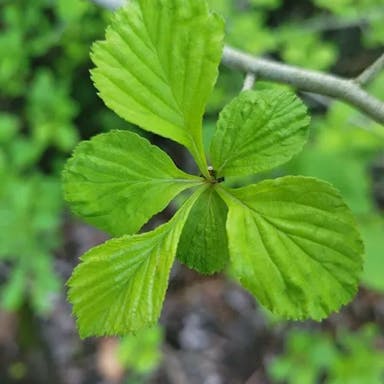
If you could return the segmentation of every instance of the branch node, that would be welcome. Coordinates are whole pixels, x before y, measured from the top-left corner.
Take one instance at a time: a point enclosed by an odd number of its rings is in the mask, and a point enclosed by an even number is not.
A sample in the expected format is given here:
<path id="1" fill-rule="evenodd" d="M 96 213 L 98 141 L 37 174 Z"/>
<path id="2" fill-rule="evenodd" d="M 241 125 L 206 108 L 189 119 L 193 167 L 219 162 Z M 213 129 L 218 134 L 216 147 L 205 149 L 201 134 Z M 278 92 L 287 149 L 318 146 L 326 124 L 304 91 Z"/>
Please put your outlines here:
<path id="1" fill-rule="evenodd" d="M 242 89 L 242 91 L 244 91 L 252 89 L 257 79 L 257 78 L 256 74 L 252 72 L 248 72 L 245 77 Z"/>
<path id="2" fill-rule="evenodd" d="M 376 61 L 367 68 L 355 79 L 355 83 L 356 83 L 360 86 L 365 86 L 372 82 L 380 73 L 380 72 L 384 70 L 384 52 Z"/>

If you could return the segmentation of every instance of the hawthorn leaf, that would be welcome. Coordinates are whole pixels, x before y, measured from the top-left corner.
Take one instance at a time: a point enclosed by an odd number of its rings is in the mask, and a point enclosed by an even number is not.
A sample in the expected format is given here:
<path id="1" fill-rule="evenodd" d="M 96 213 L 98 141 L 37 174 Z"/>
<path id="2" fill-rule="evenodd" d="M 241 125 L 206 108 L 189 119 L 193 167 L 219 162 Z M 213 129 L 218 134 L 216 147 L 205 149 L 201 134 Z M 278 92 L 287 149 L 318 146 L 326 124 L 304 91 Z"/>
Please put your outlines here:
<path id="1" fill-rule="evenodd" d="M 96 68 L 92 70 L 92 78 L 106 105 L 126 120 L 139 126 L 144 129 L 179 142 L 190 150 L 202 171 L 206 173 L 206 161 L 204 155 L 202 140 L 202 119 L 206 103 L 216 81 L 223 46 L 224 22 L 216 15 L 209 12 L 206 0 L 133 0 L 115 13 L 111 26 L 107 30 L 105 40 L 94 44 L 91 56 Z"/>
<path id="2" fill-rule="evenodd" d="M 343 201 L 339 193 L 328 183 L 312 178 L 291 176 L 270 180 L 238 189 L 225 190 L 220 187 L 218 191 L 229 206 L 227 228 L 230 256 L 235 275 L 243 286 L 249 290 L 261 303 L 275 314 L 290 319 L 322 319 L 349 301 L 355 295 L 362 268 L 362 260 L 363 246 L 352 213 Z"/>
<path id="3" fill-rule="evenodd" d="M 65 199 L 69 202 L 73 211 L 91 224 L 114 235 L 119 235 L 135 233 L 155 214 L 163 210 L 176 195 L 185 189 L 202 184 L 203 178 L 190 175 L 178 169 L 167 154 L 144 138 L 130 131 L 113 131 L 93 137 L 90 141 L 85 141 L 79 144 L 72 157 L 67 163 L 63 173 L 63 179 Z"/>
<path id="4" fill-rule="evenodd" d="M 160 316 L 161 309 L 168 283 L 170 270 L 174 260 L 181 231 L 191 207 L 205 187 L 201 187 L 193 194 L 169 222 L 158 227 L 153 231 L 141 234 L 128 235 L 110 240 L 99 246 L 93 248 L 81 257 L 81 263 L 77 266 L 68 282 L 69 290 L 68 294 L 69 300 L 73 305 L 73 309 L 81 337 L 108 335 L 123 335 L 155 324 Z"/>
<path id="5" fill-rule="evenodd" d="M 243 92 L 227 105 L 220 114 L 215 133 L 211 145 L 211 161 L 219 176 L 235 176 L 248 175 L 271 169 L 288 161 L 296 154 L 301 151 L 308 135 L 309 118 L 306 107 L 298 97 L 290 91 L 280 90 L 247 91 Z"/>
<path id="6" fill-rule="evenodd" d="M 212 274 L 223 269 L 229 260 L 228 247 L 226 228 L 227 206 L 216 192 L 215 187 L 212 186 L 201 194 L 199 198 L 195 203 L 190 212 L 182 232 L 177 252 L 178 259 L 189 267 L 198 271 L 204 274 Z"/>

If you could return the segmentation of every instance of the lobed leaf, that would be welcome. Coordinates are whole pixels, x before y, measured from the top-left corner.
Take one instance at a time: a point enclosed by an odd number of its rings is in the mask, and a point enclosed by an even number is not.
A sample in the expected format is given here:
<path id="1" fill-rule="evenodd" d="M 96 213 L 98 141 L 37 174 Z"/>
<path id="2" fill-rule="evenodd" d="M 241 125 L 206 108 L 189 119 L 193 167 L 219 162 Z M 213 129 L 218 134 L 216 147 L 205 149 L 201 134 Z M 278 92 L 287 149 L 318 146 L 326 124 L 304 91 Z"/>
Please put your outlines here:
<path id="1" fill-rule="evenodd" d="M 269 180 L 243 188 L 226 191 L 222 189 L 218 190 L 229 206 L 227 226 L 230 256 L 234 267 L 234 272 L 243 286 L 251 291 L 262 304 L 274 313 L 285 318 L 298 319 L 312 318 L 318 320 L 322 319 L 350 300 L 356 292 L 362 265 L 363 246 L 351 212 L 344 203 L 338 191 L 329 184 L 316 179 L 303 177 L 285 177 L 274 180 Z"/>
<path id="2" fill-rule="evenodd" d="M 151 145 L 149 141 L 132 132 L 126 131 L 112 131 L 108 133 L 97 135 L 90 140 L 79 144 L 72 157 L 67 163 L 63 175 L 63 179 L 65 198 L 71 205 L 72 210 L 91 224 L 114 235 L 118 235 L 135 233 L 155 214 L 163 210 L 177 194 L 186 189 L 197 185 L 202 182 L 201 178 L 189 175 L 178 169 L 168 155 L 156 146 Z"/>
<path id="3" fill-rule="evenodd" d="M 227 234 L 225 226 L 228 208 L 216 191 L 214 187 L 211 186 L 198 198 L 191 210 L 182 232 L 177 252 L 178 259 L 189 267 L 198 271 L 204 274 L 211 274 L 222 270 L 229 260 Z"/>
<path id="4" fill-rule="evenodd" d="M 307 139 L 310 118 L 303 103 L 291 92 L 279 90 L 265 90 L 263 91 L 249 91 L 243 92 L 224 108 L 219 117 L 216 131 L 211 143 L 211 157 L 212 163 L 219 176 L 236 176 L 247 175 L 271 169 L 286 162 L 294 155 L 300 152 Z"/>
<path id="5" fill-rule="evenodd" d="M 218 66 L 221 58 L 223 41 L 223 23 L 220 18 L 209 12 L 205 0 L 133 0 L 115 14 L 112 24 L 107 31 L 105 41 L 97 42 L 93 47 L 92 59 L 96 66 L 92 73 L 92 77 L 106 105 L 122 117 L 144 129 L 174 140 L 184 145 L 192 152 L 202 171 L 206 170 L 202 140 L 202 119 L 206 103 L 218 75 Z"/>
<path id="6" fill-rule="evenodd" d="M 158 227 L 153 231 L 137 235 L 128 235 L 110 240 L 103 244 L 92 249 L 82 256 L 81 263 L 77 266 L 68 282 L 69 290 L 68 296 L 73 308 L 81 337 L 108 335 L 122 335 L 133 332 L 154 324 L 158 320 L 168 283 L 169 273 L 175 257 L 179 237 L 191 206 L 205 187 L 202 187 L 190 198 L 169 222 Z"/>

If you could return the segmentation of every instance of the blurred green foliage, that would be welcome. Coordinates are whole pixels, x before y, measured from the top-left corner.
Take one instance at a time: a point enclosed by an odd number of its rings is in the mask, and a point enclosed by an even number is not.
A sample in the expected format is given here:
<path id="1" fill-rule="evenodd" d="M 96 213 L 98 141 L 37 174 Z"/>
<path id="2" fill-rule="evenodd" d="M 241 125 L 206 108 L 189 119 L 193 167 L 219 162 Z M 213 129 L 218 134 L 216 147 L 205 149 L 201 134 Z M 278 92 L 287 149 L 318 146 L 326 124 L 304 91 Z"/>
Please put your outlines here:
<path id="1" fill-rule="evenodd" d="M 37 311 L 42 312 L 48 309 L 50 304 L 49 295 L 59 288 L 59 283 L 53 273 L 51 251 L 59 245 L 60 239 L 58 232 L 62 205 L 60 184 L 58 178 L 52 175 L 45 175 L 35 168 L 40 156 L 40 149 L 33 139 L 21 134 L 21 120 L 15 115 L 4 113 L 0 115 L 0 177 L 2 181 L 0 185 L 0 260 L 4 262 L 4 272 L 8 275 L 6 284 L 0 288 L 0 305 L 9 310 L 16 310 L 23 304 L 25 296 Z"/>
<path id="2" fill-rule="evenodd" d="M 292 330 L 287 339 L 284 353 L 271 362 L 268 368 L 269 375 L 274 383 L 301 384 L 311 384 L 319 382 L 330 384 L 379 384 L 383 382 L 384 374 L 384 352 L 378 348 L 377 342 L 381 332 L 373 325 L 369 324 L 356 332 L 352 333 L 345 330 L 338 331 L 335 337 L 325 332 L 297 330 Z"/>
<path id="3" fill-rule="evenodd" d="M 108 15 L 89 2 L 73 0 L 34 0 L 0 0 L 0 176 L 0 267 L 0 305 L 9 310 L 17 310 L 27 300 L 34 310 L 41 313 L 50 309 L 52 295 L 63 287 L 55 273 L 53 253 L 62 243 L 60 231 L 63 207 L 60 182 L 60 172 L 63 160 L 76 144 L 82 134 L 76 126 L 76 119 L 81 118 L 83 105 L 89 102 L 87 93 L 77 94 L 76 90 L 93 89 L 89 77 L 83 76 L 79 82 L 78 71 L 87 72 L 89 65 L 89 49 L 93 41 L 103 35 Z"/>
<path id="4" fill-rule="evenodd" d="M 122 339 L 118 351 L 118 358 L 121 363 L 131 374 L 131 376 L 128 382 L 133 384 L 133 380 L 139 383 L 157 368 L 161 360 L 161 352 L 160 347 L 164 337 L 163 330 L 159 324 L 138 332 L 134 335 L 128 335 Z"/>
<path id="5" fill-rule="evenodd" d="M 8 310 L 17 310 L 23 303 L 24 297 L 30 300 L 32 307 L 39 312 L 43 312 L 48 309 L 50 304 L 49 295 L 53 293 L 60 288 L 59 283 L 53 273 L 53 259 L 50 252 L 60 244 L 60 239 L 56 229 L 59 227 L 61 208 L 62 209 L 60 184 L 56 178 L 43 176 L 37 172 L 21 178 L 14 174 L 2 175 L 2 184 L 0 190 L 0 212 L 2 224 L 0 230 L 0 260 L 5 259 L 10 268 L 8 282 L 1 291 L 1 305 Z"/>
<path id="6" fill-rule="evenodd" d="M 384 18 L 384 2 L 375 0 L 319 0 L 288 2 L 280 0 L 208 0 L 212 9 L 223 15 L 226 21 L 227 43 L 235 47 L 257 55 L 263 55 L 281 59 L 285 62 L 303 67 L 320 70 L 330 70 L 337 62 L 341 58 L 339 53 L 342 46 L 331 38 L 331 32 L 342 31 L 347 28 L 356 28 L 360 30 L 362 48 L 377 48 L 384 45 L 384 30 L 381 25 Z M 241 87 L 241 82 L 230 70 L 230 76 L 225 69 L 220 74 L 219 82 L 212 97 L 209 112 L 216 113 L 228 102 L 228 98 L 235 89 Z M 230 87 L 231 91 L 227 92 Z"/>
<path id="7" fill-rule="evenodd" d="M 54 79 L 52 72 L 46 69 L 39 69 L 35 74 L 28 96 L 26 109 L 27 119 L 31 132 L 32 139 L 38 147 L 45 148 L 52 146 L 64 152 L 70 151 L 78 141 L 78 133 L 73 123 L 73 119 L 77 114 L 77 106 L 70 97 L 68 87 L 58 80 Z"/>

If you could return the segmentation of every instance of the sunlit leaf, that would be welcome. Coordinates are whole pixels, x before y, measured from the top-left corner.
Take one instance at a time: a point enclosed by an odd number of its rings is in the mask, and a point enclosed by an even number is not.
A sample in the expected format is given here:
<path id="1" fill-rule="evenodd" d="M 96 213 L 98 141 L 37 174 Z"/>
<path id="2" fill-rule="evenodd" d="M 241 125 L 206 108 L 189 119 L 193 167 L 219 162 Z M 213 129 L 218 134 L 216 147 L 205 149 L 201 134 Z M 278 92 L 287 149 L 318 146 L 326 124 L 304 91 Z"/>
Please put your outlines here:
<path id="1" fill-rule="evenodd" d="M 201 168 L 206 169 L 201 134 L 202 118 L 206 103 L 217 77 L 219 63 L 221 58 L 223 34 L 223 21 L 208 11 L 206 0 L 133 0 L 115 14 L 111 27 L 107 31 L 105 41 L 94 44 L 92 58 L 96 66 L 92 73 L 92 77 L 105 103 L 120 116 L 144 129 L 172 139 L 189 148 Z"/>
<path id="2" fill-rule="evenodd" d="M 218 190 L 229 206 L 227 226 L 230 255 L 235 274 L 243 286 L 250 290 L 261 303 L 274 313 L 285 318 L 300 319 L 311 318 L 320 320 L 351 300 L 356 292 L 358 282 L 362 269 L 362 257 L 363 247 L 352 214 L 337 191 L 329 184 L 312 178 L 298 177 L 285 177 L 274 180 L 268 180 L 258 184 L 226 192 L 222 189 Z"/>
<path id="3" fill-rule="evenodd" d="M 210 274 L 222 270 L 225 266 L 229 259 L 227 238 L 225 225 L 227 214 L 227 207 L 220 197 L 216 192 L 213 186 L 201 194 L 190 212 L 182 233 L 179 244 L 177 254 L 178 259 L 191 268 L 205 274 Z"/>
<path id="4" fill-rule="evenodd" d="M 129 234 L 137 231 L 155 214 L 165 208 L 168 204 L 178 193 L 187 188 L 198 185 L 202 179 L 185 173 L 177 168 L 167 154 L 137 134 L 127 131 L 113 131 L 96 136 L 89 141 L 82 142 L 76 149 L 72 158 L 68 161 L 63 175 L 65 195 L 66 200 L 71 204 L 73 211 L 95 226 L 115 235 Z"/>
<path id="5" fill-rule="evenodd" d="M 212 163 L 219 175 L 232 176 L 247 175 L 270 169 L 286 162 L 301 150 L 307 138 L 309 119 L 304 104 L 291 92 L 279 90 L 268 90 L 264 91 L 251 91 L 243 92 L 224 108 L 220 116 L 215 134 L 212 141 L 211 148 Z"/>

